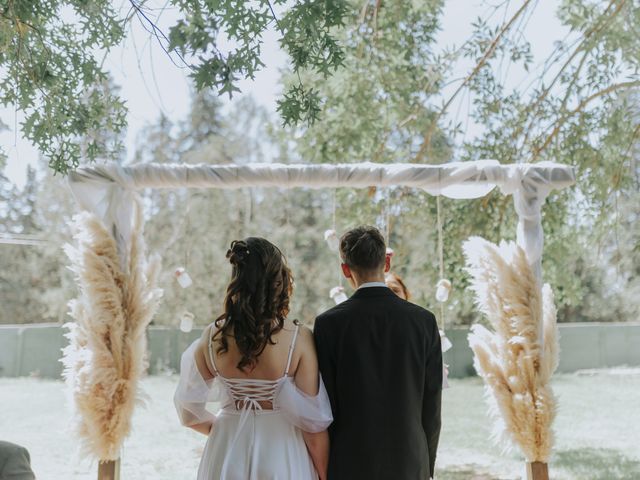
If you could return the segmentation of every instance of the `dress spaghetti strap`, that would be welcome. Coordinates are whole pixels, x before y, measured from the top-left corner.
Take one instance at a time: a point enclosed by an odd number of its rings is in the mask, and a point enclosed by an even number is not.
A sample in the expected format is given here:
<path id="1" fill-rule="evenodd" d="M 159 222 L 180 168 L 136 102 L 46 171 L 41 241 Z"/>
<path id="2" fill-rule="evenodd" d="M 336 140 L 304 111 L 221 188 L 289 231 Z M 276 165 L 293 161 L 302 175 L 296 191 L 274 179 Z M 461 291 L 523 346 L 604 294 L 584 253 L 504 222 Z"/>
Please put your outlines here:
<path id="1" fill-rule="evenodd" d="M 287 362 L 284 374 L 285 378 L 288 375 L 297 338 L 299 330 L 299 323 L 296 323 L 294 333 L 289 349 Z M 213 335 L 210 333 L 208 340 L 208 351 L 210 359 L 211 364 L 214 370 L 215 376 L 220 376 L 219 372 L 216 365 L 214 356 L 212 339 Z M 212 328 L 215 324 L 211 324 Z"/>
<path id="2" fill-rule="evenodd" d="M 208 350 L 211 364 L 214 370 L 215 375 L 219 377 L 219 373 L 217 368 L 215 362 L 212 345 L 212 339 L 213 335 L 211 332 L 212 329 L 213 331 L 213 326 L 215 326 L 215 322 L 210 325 L 211 326 L 210 332 L 208 339 Z"/>
<path id="3" fill-rule="evenodd" d="M 299 323 L 296 323 L 296 327 L 294 333 L 293 338 L 290 345 L 289 350 L 287 363 L 284 374 L 285 377 L 288 376 L 289 371 L 293 353 L 299 329 Z"/>

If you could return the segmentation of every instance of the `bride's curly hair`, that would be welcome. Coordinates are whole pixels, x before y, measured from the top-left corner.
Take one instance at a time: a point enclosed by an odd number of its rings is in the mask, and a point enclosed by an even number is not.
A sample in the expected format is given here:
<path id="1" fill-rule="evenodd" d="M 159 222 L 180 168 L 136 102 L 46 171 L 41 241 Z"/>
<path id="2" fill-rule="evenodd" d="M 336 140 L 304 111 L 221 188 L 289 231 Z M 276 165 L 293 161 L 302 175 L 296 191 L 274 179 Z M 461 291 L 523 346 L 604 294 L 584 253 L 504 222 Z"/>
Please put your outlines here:
<path id="1" fill-rule="evenodd" d="M 233 241 L 226 255 L 232 266 L 232 277 L 227 289 L 224 305 L 224 312 L 216 320 L 216 324 L 219 328 L 213 336 L 213 340 L 220 339 L 220 346 L 216 349 L 219 354 L 228 352 L 228 338 L 233 337 L 242 357 L 236 367 L 242 371 L 247 367 L 254 368 L 258 358 L 268 343 L 273 344 L 272 336 L 283 328 L 284 322 L 289 311 L 289 302 L 293 287 L 293 278 L 284 256 L 277 247 L 265 239 L 257 237 L 249 237 L 240 241 Z"/>

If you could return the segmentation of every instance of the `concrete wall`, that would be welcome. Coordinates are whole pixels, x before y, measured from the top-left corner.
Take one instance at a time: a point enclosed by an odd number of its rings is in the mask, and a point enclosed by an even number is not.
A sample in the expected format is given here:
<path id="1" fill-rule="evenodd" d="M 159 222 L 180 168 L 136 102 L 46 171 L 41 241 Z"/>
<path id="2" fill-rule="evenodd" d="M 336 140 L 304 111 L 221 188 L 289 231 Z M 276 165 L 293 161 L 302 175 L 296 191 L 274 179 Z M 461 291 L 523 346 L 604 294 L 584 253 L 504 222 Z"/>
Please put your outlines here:
<path id="1" fill-rule="evenodd" d="M 51 378 L 59 377 L 63 367 L 59 361 L 61 350 L 67 343 L 67 339 L 63 336 L 65 332 L 58 324 L 38 324 L 34 325 L 0 325 L 0 376 L 22 376 L 33 375 Z"/>
<path id="2" fill-rule="evenodd" d="M 175 328 L 165 327 L 150 327 L 148 332 L 149 368 L 151 374 L 157 374 L 168 370 L 179 371 L 180 359 L 182 353 L 193 341 L 201 336 L 202 329 L 195 329 L 188 333 L 184 333 Z"/>
<path id="3" fill-rule="evenodd" d="M 560 372 L 570 372 L 581 369 L 599 368 L 623 365 L 640 365 L 640 323 L 582 323 L 582 324 L 560 324 Z M 58 324 L 40 324 L 36 325 L 0 325 L 0 376 L 22 376 L 35 375 L 50 378 L 59 378 L 62 370 L 60 361 L 61 350 L 68 342 L 63 336 L 65 332 Z M 174 328 L 162 327 L 149 327 L 148 337 L 150 373 L 155 374 L 170 370 L 175 371 L 179 369 L 180 355 L 192 341 L 200 336 L 201 328 L 186 334 Z M 445 355 L 445 361 L 449 366 L 450 376 L 458 378 L 476 374 L 472 364 L 473 357 L 467 341 L 468 328 L 455 328 L 447 330 L 447 335 L 454 345 Z"/>
<path id="4" fill-rule="evenodd" d="M 560 345 L 560 360 L 557 372 L 567 373 L 583 369 L 601 368 L 626 365 L 631 366 L 640 366 L 640 323 L 571 323 L 559 325 Z M 468 328 L 452 328 L 447 331 L 447 336 L 454 346 L 444 356 L 444 360 L 449 366 L 449 373 L 452 378 L 459 378 L 476 374 L 473 365 L 473 354 L 467 342 Z"/>

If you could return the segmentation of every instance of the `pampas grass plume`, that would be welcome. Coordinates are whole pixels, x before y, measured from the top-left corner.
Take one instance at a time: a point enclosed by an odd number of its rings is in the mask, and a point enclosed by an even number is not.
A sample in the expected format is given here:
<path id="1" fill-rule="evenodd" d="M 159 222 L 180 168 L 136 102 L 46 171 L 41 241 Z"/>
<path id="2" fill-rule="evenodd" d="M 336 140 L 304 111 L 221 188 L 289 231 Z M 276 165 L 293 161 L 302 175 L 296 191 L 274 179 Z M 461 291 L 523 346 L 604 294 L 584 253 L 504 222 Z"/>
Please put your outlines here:
<path id="1" fill-rule="evenodd" d="M 80 438 L 82 452 L 101 461 L 117 459 L 122 445 L 131 428 L 131 419 L 134 407 L 142 398 L 138 383 L 147 367 L 145 330 L 156 311 L 162 292 L 156 287 L 160 260 L 156 257 L 148 260 L 145 256 L 140 207 L 137 203 L 130 249 L 121 259 L 115 241 L 97 217 L 85 212 L 74 217 L 75 243 L 64 247 L 80 290 L 79 297 L 69 302 L 70 314 L 75 321 L 67 324 L 69 344 L 63 351 L 64 377 L 70 390 L 74 414 L 74 428 Z M 126 258 L 126 264 L 122 266 L 122 258 Z"/>
<path id="2" fill-rule="evenodd" d="M 463 246 L 477 307 L 487 318 L 493 330 L 478 324 L 472 326 L 469 336 L 469 344 L 474 353 L 474 367 L 485 383 L 491 414 L 495 421 L 494 437 L 519 446 L 528 461 L 548 462 L 554 438 L 551 428 L 557 406 L 549 381 L 558 364 L 558 337 L 553 293 L 549 285 L 540 286 L 528 262 L 524 251 L 513 242 L 502 242 L 496 245 L 478 237 L 471 237 Z M 539 325 L 542 325 L 543 349 L 538 339 Z"/>

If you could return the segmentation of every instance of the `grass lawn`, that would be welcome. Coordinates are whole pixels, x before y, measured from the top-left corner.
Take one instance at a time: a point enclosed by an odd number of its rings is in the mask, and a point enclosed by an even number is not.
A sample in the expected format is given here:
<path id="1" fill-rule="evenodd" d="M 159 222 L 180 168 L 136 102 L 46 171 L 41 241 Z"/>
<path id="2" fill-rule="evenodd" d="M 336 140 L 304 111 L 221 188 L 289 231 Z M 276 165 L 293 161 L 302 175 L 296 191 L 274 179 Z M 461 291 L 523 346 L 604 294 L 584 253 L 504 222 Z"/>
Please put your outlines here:
<path id="1" fill-rule="evenodd" d="M 554 389 L 559 398 L 560 408 L 555 424 L 556 440 L 555 453 L 550 462 L 550 476 L 555 480 L 568 479 L 591 480 L 640 479 L 640 369 L 616 369 L 555 376 Z M 31 454 L 33 467 L 40 480 L 65 480 L 96 479 L 97 466 L 81 459 L 77 451 L 77 443 L 69 430 L 70 412 L 67 406 L 65 385 L 59 381 L 20 378 L 16 379 L 0 378 L 0 438 L 26 446 Z M 481 480 L 522 478 L 525 464 L 517 451 L 504 453 L 490 441 L 491 424 L 487 417 L 482 382 L 477 378 L 451 381 L 451 388 L 444 392 L 443 411 L 443 428 L 437 464 L 437 479 L 442 480 Z M 125 445 L 122 457 L 122 480 L 189 480 L 195 477 L 204 437 L 180 426 L 172 404 L 172 396 L 177 380 L 176 376 L 157 376 L 144 379 L 143 387 L 149 399 L 146 407 L 139 408 L 134 417 L 133 433 Z"/>

